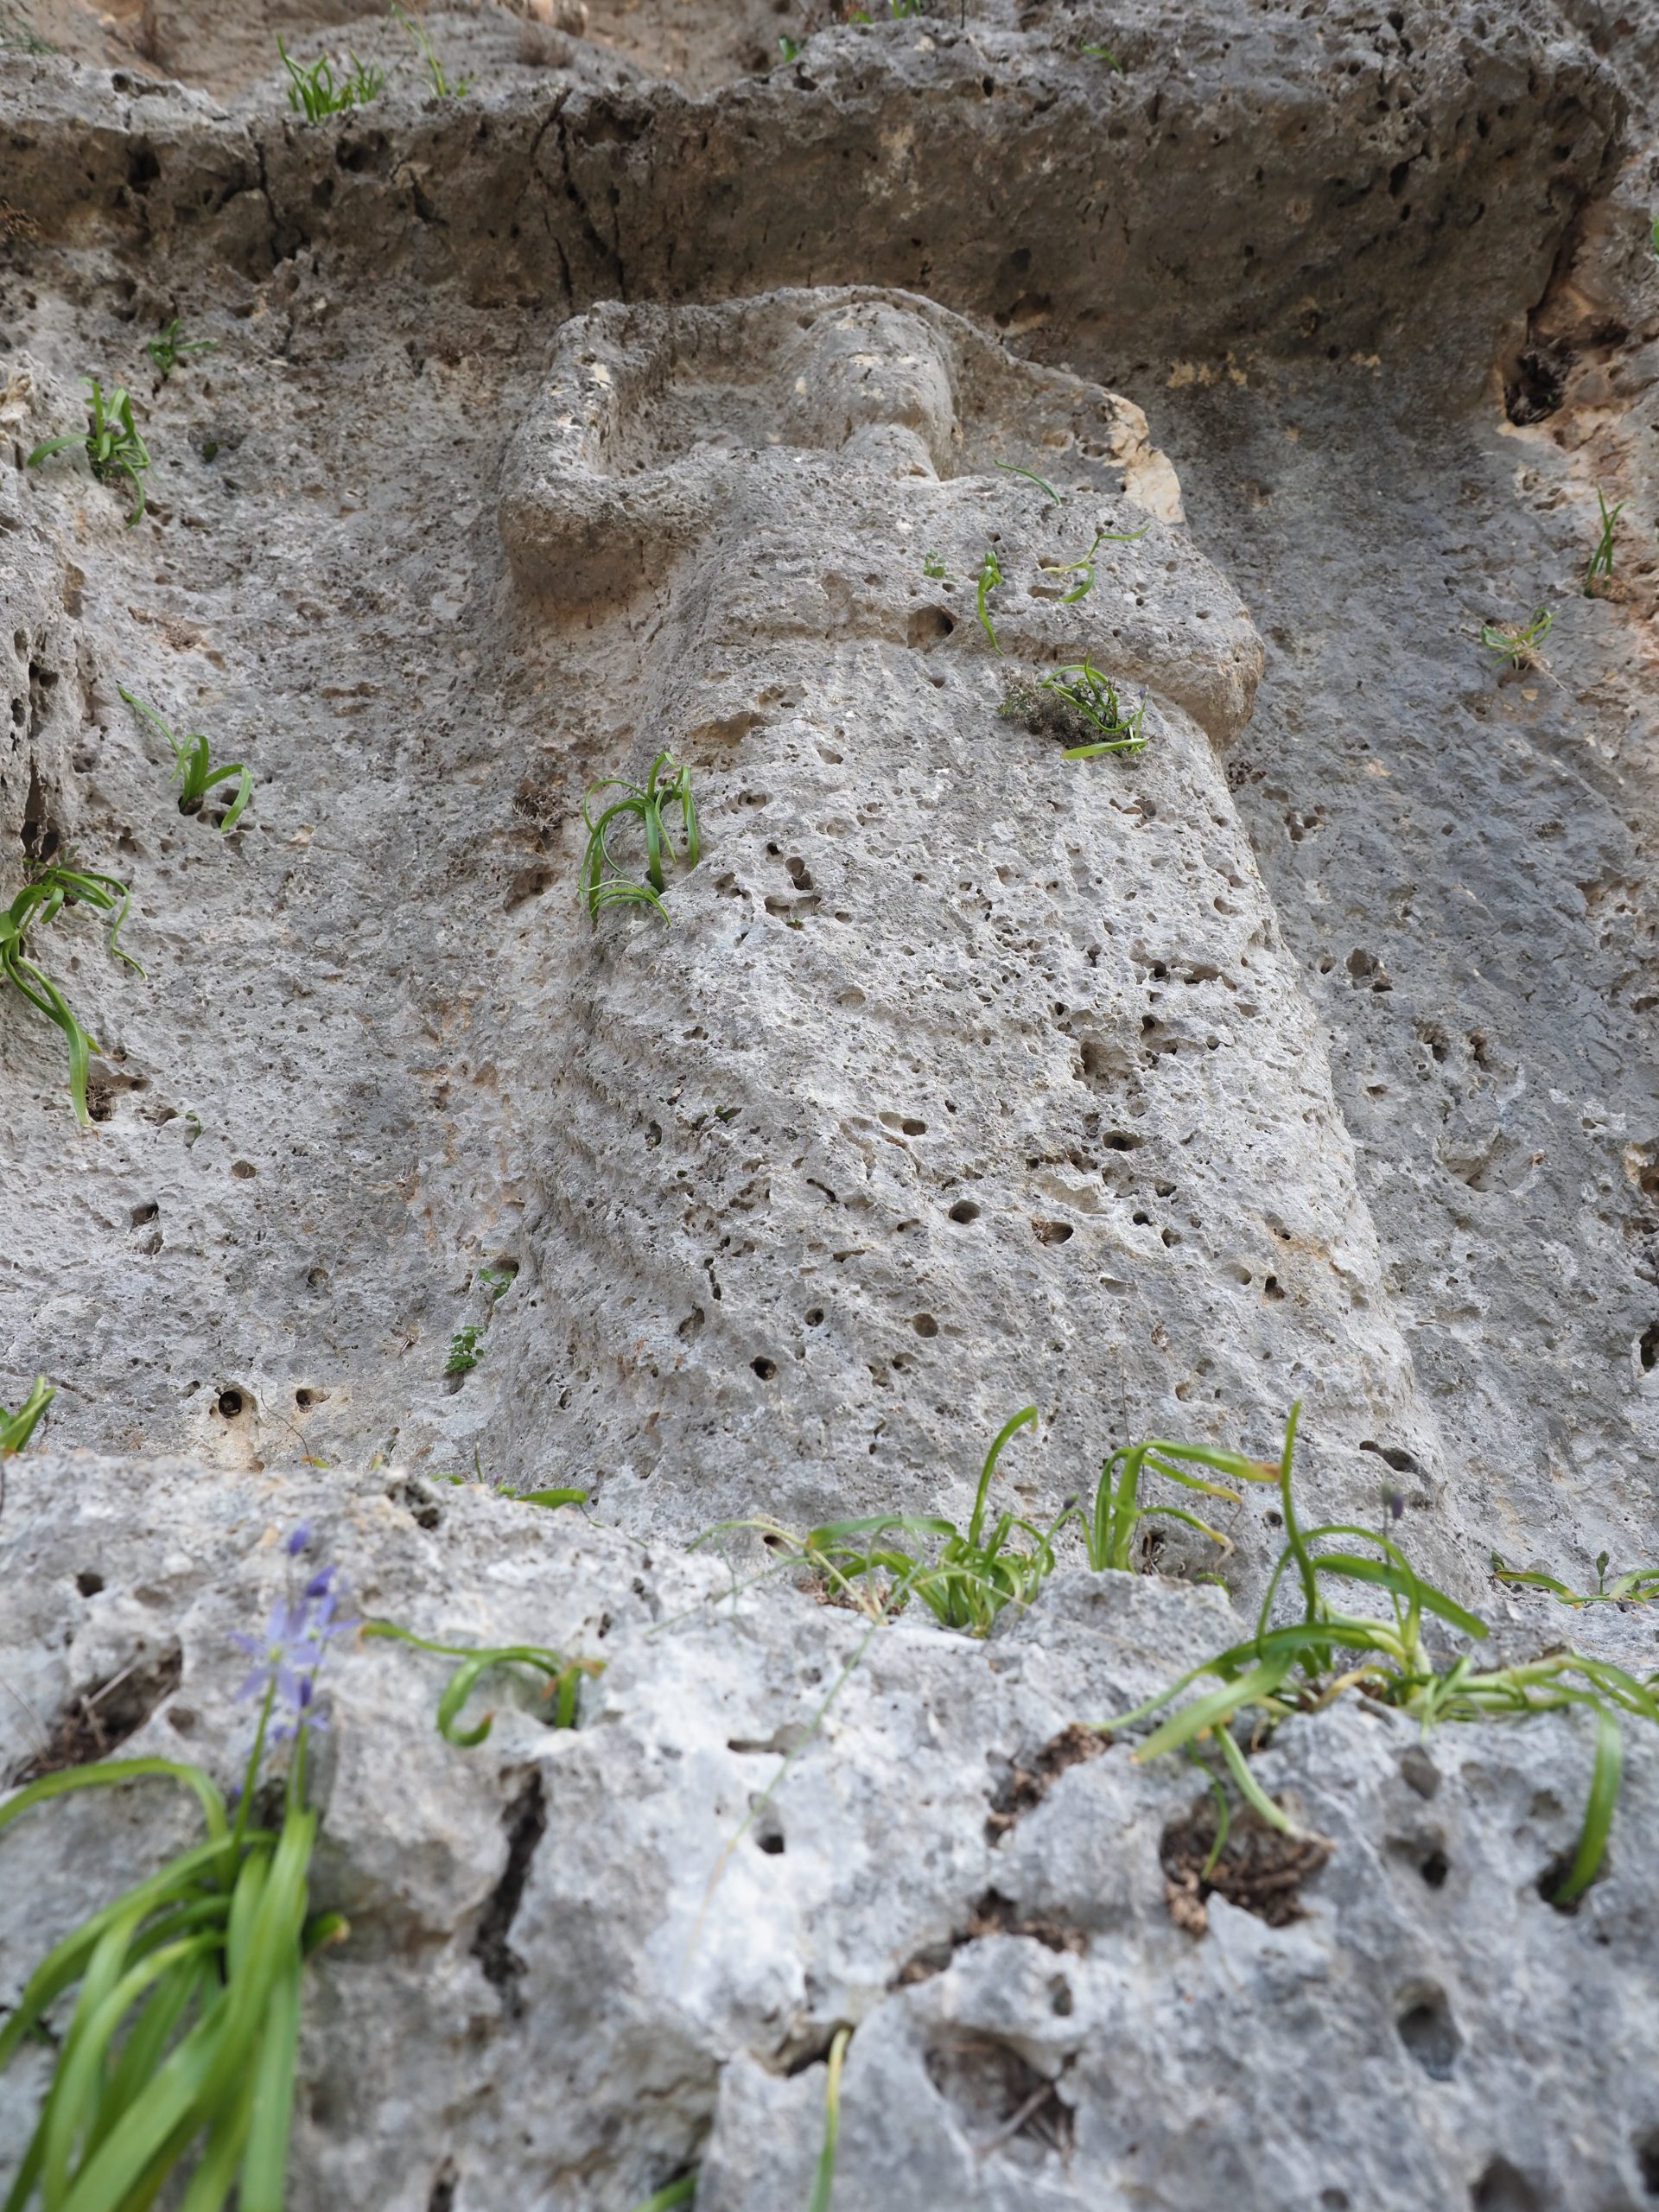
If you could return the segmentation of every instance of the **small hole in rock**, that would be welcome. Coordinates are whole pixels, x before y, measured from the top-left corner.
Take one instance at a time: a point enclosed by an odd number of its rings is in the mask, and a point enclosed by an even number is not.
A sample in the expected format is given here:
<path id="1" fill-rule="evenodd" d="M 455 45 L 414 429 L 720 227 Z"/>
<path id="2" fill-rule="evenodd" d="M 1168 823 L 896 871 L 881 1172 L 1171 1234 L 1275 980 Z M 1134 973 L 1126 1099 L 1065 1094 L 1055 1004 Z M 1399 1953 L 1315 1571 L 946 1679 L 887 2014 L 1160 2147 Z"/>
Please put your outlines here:
<path id="1" fill-rule="evenodd" d="M 1461 2040 L 1452 2018 L 1446 1993 L 1436 1985 L 1423 1983 L 1408 1986 L 1397 2000 L 1396 2030 L 1407 2050 L 1430 2079 L 1445 2082 L 1452 2079 Z"/>
<path id="2" fill-rule="evenodd" d="M 253 1163 L 245 1160 L 238 1160 L 232 1163 L 231 1174 L 239 1179 L 249 1179 L 256 1177 L 257 1170 Z"/>
<path id="3" fill-rule="evenodd" d="M 75 1576 L 76 1587 L 82 1597 L 90 1599 L 103 1591 L 105 1586 L 104 1578 L 95 1571 L 82 1571 Z"/>
<path id="4" fill-rule="evenodd" d="M 1491 2159 L 1471 2192 L 1471 2212 L 1541 2212 L 1541 2201 L 1538 2193 L 1522 2173 L 1500 2155 Z"/>
<path id="5" fill-rule="evenodd" d="M 762 1380 L 770 1380 L 776 1376 L 777 1371 L 776 1363 L 762 1355 L 753 1359 L 751 1363 L 753 1370 Z"/>
<path id="6" fill-rule="evenodd" d="M 936 1338 L 938 1333 L 938 1324 L 932 1315 L 923 1313 L 913 1317 L 912 1325 L 917 1334 L 925 1338 Z"/>
<path id="7" fill-rule="evenodd" d="M 971 1201 L 963 1199 L 957 1202 L 949 1209 L 948 1217 L 953 1222 L 963 1224 L 969 1224 L 980 1217 L 981 1208 Z"/>
<path id="8" fill-rule="evenodd" d="M 244 1410 L 245 1400 L 241 1391 L 234 1388 L 228 1388 L 219 1393 L 217 1401 L 217 1411 L 227 1420 L 237 1418 Z"/>

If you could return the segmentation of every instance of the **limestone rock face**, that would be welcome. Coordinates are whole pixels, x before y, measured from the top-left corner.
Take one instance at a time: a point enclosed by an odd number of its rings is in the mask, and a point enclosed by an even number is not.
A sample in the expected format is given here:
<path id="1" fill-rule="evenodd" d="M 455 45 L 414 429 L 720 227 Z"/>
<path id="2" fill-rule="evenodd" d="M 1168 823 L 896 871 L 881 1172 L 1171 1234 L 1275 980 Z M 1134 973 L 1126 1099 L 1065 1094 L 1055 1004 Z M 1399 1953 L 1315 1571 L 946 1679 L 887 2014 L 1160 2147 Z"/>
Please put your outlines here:
<path id="1" fill-rule="evenodd" d="M 1634 1745 L 1611 1878 L 1567 1917 L 1541 1900 L 1536 1880 L 1573 1840 L 1591 1732 L 1566 1720 L 1436 1734 L 1350 1707 L 1291 1721 L 1258 1769 L 1332 1850 L 1277 1897 L 1302 1915 L 1277 1925 L 1215 1894 L 1202 1936 L 1173 1919 L 1165 1892 L 1182 1824 L 1209 1801 L 1194 1770 L 1176 1760 L 1135 1765 L 1130 1739 L 1080 1753 L 1074 1723 L 1120 1713 L 1243 1626 L 1218 1591 L 1123 1575 L 1069 1574 L 988 1644 L 902 1623 L 867 1642 L 859 1618 L 773 1584 L 733 1600 L 718 1564 L 480 1493 L 324 1471 L 277 1481 L 168 1463 L 42 1456 L 10 1471 L 0 1762 L 16 1772 L 81 1694 L 133 1669 L 150 1710 L 123 1752 L 195 1758 L 229 1777 L 250 1732 L 232 1633 L 258 1627 L 295 1572 L 279 1541 L 298 1516 L 314 1530 L 307 1560 L 338 1560 L 361 1612 L 461 1643 L 531 1641 L 605 1658 L 574 1731 L 550 1730 L 534 1696 L 491 1677 L 475 1701 L 495 1722 L 477 1749 L 451 1749 L 433 1726 L 444 1662 L 381 1641 L 332 1656 L 316 1899 L 351 1917 L 310 1978 L 291 2201 L 309 2212 L 424 2212 L 435 2190 L 461 2212 L 614 2212 L 700 2161 L 699 2204 L 747 2212 L 805 2203 L 823 2129 L 823 2053 L 836 2025 L 852 2024 L 836 2195 L 908 2211 L 1156 2202 L 1399 2207 L 1499 2193 L 1519 2173 L 1542 2203 L 1636 2203 L 1651 2114 L 1653 1905 L 1636 1872 L 1659 1801 L 1653 1745 Z M 191 1834 L 190 1800 L 151 1784 L 35 1808 L 5 1833 L 0 1946 L 8 1976 L 130 1872 Z M 1529 2078 L 1591 2052 L 1608 2127 L 1584 2140 L 1569 2101 L 1524 2094 Z M 34 2050 L 0 2081 L 0 2144 L 18 2140 L 50 2054 Z M 791 1748 L 795 1764 L 740 1834 Z"/>
<path id="2" fill-rule="evenodd" d="M 1293 1396 L 1315 1389 L 1325 1432 L 1411 1427 L 1410 1390 L 1323 1057 L 1217 758 L 1248 716 L 1261 651 L 1238 601 L 1185 536 L 1115 490 L 1149 464 L 1139 410 L 1077 380 L 1018 365 L 956 319 L 903 296 L 811 292 L 717 309 L 607 311 L 575 321 L 506 460 L 501 524 L 517 580 L 561 616 L 569 682 L 626 701 L 632 728 L 620 767 L 640 779 L 658 748 L 691 764 L 709 857 L 668 893 L 673 923 L 613 915 L 576 938 L 558 1013 L 545 1027 L 547 1110 L 534 1150 L 543 1205 L 524 1224 L 546 1324 L 524 1333 L 511 1391 L 521 1469 L 554 1455 L 594 1467 L 608 1510 L 634 1527 L 696 1528 L 760 1505 L 801 1525 L 842 1512 L 961 1507 L 982 1444 L 1021 1402 L 1043 1410 L 1046 1450 L 1008 1471 L 1030 1510 L 1046 1518 L 1156 1370 L 1160 1427 L 1214 1429 L 1213 1407 L 1252 1405 L 1251 1432 L 1270 1433 Z M 1079 762 L 997 708 L 1047 669 L 1087 659 L 1146 708 L 1144 753 Z M 1006 581 L 981 594 L 988 554 Z"/>
<path id="3" fill-rule="evenodd" d="M 805 2212 L 837 2032 L 848 2045 L 835 2205 L 885 2212 L 1634 2212 L 1659 2193 L 1652 1881 L 1659 1744 L 1634 1717 L 1606 1869 L 1570 1913 L 1546 1902 L 1577 1836 L 1593 1749 L 1586 1714 L 1418 1733 L 1353 1688 L 1237 1740 L 1300 1833 L 1250 1825 L 1213 1881 L 1213 1792 L 1114 1720 L 1251 1629 L 1284 1535 L 1272 1491 L 1201 1503 L 1226 1546 L 1167 1518 L 1142 1524 L 1131 1573 L 1092 1571 L 1070 1525 L 1043 1589 L 976 1643 L 910 1611 L 881 1625 L 781 1560 L 779 1532 L 849 1516 L 966 1520 L 988 1443 L 1021 1406 L 990 1503 L 1046 1529 L 1118 1444 L 1151 1434 L 1271 1454 L 1300 1401 L 1299 1494 L 1312 1518 L 1376 1525 L 1491 1623 L 1497 1664 L 1572 1640 L 1645 1678 L 1657 1663 L 1653 1609 L 1587 1597 L 1659 1554 L 1659 1118 L 1656 1112 L 1659 326 L 1659 29 L 1614 0 L 1321 0 L 927 1 L 903 10 L 747 0 L 480 0 L 423 16 L 444 92 L 404 29 L 336 0 L 0 1 L 0 906 L 65 854 L 131 885 L 124 968 L 83 906 L 30 945 L 98 1043 L 80 1133 L 59 1031 L 0 981 L 0 1404 L 53 1382 L 48 1427 L 0 1472 L 0 1785 L 105 1749 L 196 1758 L 230 1786 L 251 1738 L 238 1646 L 285 1588 L 284 1533 L 307 1521 L 367 1613 L 461 1644 L 528 1639 L 598 1662 L 564 1731 L 524 1682 L 492 1676 L 488 1739 L 462 1751 L 433 1725 L 444 1662 L 376 1639 L 331 1656 L 315 1896 L 352 1925 L 308 1974 L 289 2212 L 624 2212 L 695 2170 L 696 2212 Z M 38 1808 L 0 1834 L 0 2015 L 54 1939 L 194 1830 L 184 1796 L 150 1783 Z M 665 865 L 664 909 L 584 906 L 585 815 L 666 755 L 690 775 L 702 856 Z M 180 812 L 170 749 L 124 690 L 255 778 L 240 826 Z M 149 458 L 143 519 L 80 446 L 88 376 L 130 391 Z M 1141 721 L 1142 750 L 1084 760 L 1047 681 L 1086 662 Z M 353 50 L 387 74 L 373 100 L 314 124 L 290 105 L 274 34 L 304 63 Z M 0 2076 L 1 2190 L 53 2063 L 37 2043 Z M 1496 1582 L 1492 1557 L 1558 1574 L 1583 1605 Z M 175 322 L 211 348 L 163 365 L 146 343 Z M 496 1494 L 582 1487 L 585 1514 Z"/>

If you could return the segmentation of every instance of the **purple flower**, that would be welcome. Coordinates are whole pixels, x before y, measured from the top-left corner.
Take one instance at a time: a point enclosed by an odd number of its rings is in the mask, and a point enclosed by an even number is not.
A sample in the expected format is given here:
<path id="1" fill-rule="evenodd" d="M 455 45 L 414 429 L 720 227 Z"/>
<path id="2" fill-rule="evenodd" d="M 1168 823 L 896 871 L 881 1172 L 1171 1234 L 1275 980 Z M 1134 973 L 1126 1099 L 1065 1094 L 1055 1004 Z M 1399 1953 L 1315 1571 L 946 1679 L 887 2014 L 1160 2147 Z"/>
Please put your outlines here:
<path id="1" fill-rule="evenodd" d="M 316 1700 L 316 1677 L 331 1639 L 356 1627 L 356 1621 L 339 1618 L 338 1567 L 328 1565 L 309 1579 L 299 1599 L 282 1599 L 273 1608 L 263 1638 L 245 1633 L 235 1634 L 234 1643 L 254 1663 L 236 1694 L 241 1701 L 270 1695 L 283 1710 L 272 1731 L 274 1740 L 293 1736 L 302 1726 L 318 1729 L 326 1724 Z M 292 1556 L 299 1548 L 295 1538 L 308 1535 L 308 1530 L 296 1530 L 285 1547 Z"/>
<path id="2" fill-rule="evenodd" d="M 284 1548 L 289 1557 L 297 1557 L 309 1541 L 311 1535 L 311 1528 L 309 1522 L 302 1522 L 293 1530 L 286 1540 Z"/>

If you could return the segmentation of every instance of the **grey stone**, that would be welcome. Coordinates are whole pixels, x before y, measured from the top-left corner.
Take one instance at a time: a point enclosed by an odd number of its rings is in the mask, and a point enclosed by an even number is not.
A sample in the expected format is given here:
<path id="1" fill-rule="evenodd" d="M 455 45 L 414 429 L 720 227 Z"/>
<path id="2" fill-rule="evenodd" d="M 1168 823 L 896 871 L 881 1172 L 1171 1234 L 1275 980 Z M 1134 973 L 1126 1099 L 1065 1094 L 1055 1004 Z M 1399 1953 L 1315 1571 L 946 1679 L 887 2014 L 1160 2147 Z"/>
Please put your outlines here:
<path id="1" fill-rule="evenodd" d="M 1654 24 L 1601 0 L 1084 10 L 996 0 L 816 34 L 785 63 L 770 8 L 454 9 L 429 26 L 469 97 L 440 101 L 406 59 L 372 108 L 313 128 L 289 112 L 263 9 L 39 0 L 40 57 L 0 21 L 0 900 L 63 844 L 133 880 L 132 976 L 77 912 L 38 948 L 99 1038 L 92 1135 L 74 1134 L 57 1033 L 11 995 L 0 1006 L 0 1400 L 56 1382 L 44 1443 L 8 1465 L 0 1523 L 0 1783 L 92 1700 L 124 1749 L 199 1756 L 228 1784 L 249 1741 L 235 1646 L 283 1583 L 276 1535 L 309 1517 L 370 1609 L 461 1640 L 529 1637 L 607 1659 L 568 1732 L 505 1682 L 487 1743 L 454 1751 L 432 1726 L 442 1664 L 372 1642 L 338 1656 L 315 1891 L 353 1923 L 308 1979 L 293 2212 L 618 2212 L 696 2165 L 701 2212 L 791 2212 L 812 2186 L 831 2037 L 849 2026 L 837 2204 L 1630 2212 L 1655 2191 L 1651 1743 L 1634 1723 L 1608 1871 L 1569 1916 L 1540 1894 L 1575 1836 L 1592 1751 L 1583 1716 L 1418 1734 L 1358 1696 L 1286 1721 L 1253 1769 L 1329 1847 L 1285 1925 L 1166 1879 L 1202 1777 L 1089 1734 L 1248 1628 L 1280 1535 L 1269 1491 L 1214 1508 L 1233 1551 L 1156 1523 L 1135 1576 L 1091 1573 L 1071 1534 L 1041 1598 L 980 1645 L 910 1618 L 882 1630 L 776 1580 L 753 1527 L 686 1548 L 716 1518 L 968 1510 L 985 1443 L 1020 1403 L 1044 1415 L 1005 1455 L 994 1498 L 1045 1523 L 1123 1438 L 1159 1431 L 1269 1452 L 1300 1395 L 1307 1509 L 1368 1522 L 1397 1493 L 1402 1542 L 1493 1623 L 1486 1657 L 1522 1660 L 1568 1637 L 1643 1675 L 1656 1662 L 1650 1616 L 1495 1585 L 1491 1553 L 1576 1586 L 1651 1560 L 1659 1331 L 1651 876 L 1656 361 Z M 0 1836 L 0 2005 L 54 1936 L 193 1831 L 185 1801 L 150 1787 L 45 1807 Z M 581 795 L 667 746 L 693 764 L 705 858 L 668 884 L 672 920 L 580 911 Z M 998 709 L 1007 689 L 1084 650 L 1149 702 L 1144 754 L 1081 764 Z M 87 371 L 132 385 L 155 462 L 142 526 L 76 454 L 26 470 L 35 443 L 76 427 Z M 163 747 L 120 704 L 121 683 L 256 772 L 253 810 L 232 838 L 175 812 Z M 302 0 L 280 22 L 295 51 L 396 49 L 385 24 Z M 31 2048 L 0 2081 L 0 2168 L 22 2139 L 50 2061 Z M 1543 668 L 1502 673 L 1478 634 L 1552 609 Z M 588 1485 L 594 1523 L 439 1478 Z M 157 384 L 141 341 L 173 315 L 221 346 Z M 1044 595 L 1101 524 L 1122 531 L 1083 601 Z M 1611 587 L 1585 594 L 1599 488 L 1623 509 Z M 1007 575 L 980 630 L 973 579 L 994 541 Z M 470 1326 L 482 1357 L 446 1376 L 448 1339 Z"/>

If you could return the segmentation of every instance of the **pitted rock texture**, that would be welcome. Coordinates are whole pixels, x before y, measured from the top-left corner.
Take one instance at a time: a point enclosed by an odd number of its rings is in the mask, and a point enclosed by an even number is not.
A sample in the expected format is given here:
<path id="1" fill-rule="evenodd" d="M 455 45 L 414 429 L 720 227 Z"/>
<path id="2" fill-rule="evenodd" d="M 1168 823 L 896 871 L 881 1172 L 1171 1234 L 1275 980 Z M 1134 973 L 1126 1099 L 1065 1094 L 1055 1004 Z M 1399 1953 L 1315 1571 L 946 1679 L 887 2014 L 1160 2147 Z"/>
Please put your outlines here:
<path id="1" fill-rule="evenodd" d="M 333 1655 L 316 1900 L 352 1921 L 310 1976 L 290 2202 L 309 2212 L 423 2212 L 440 2187 L 458 2212 L 617 2212 L 699 2163 L 698 2207 L 755 2212 L 805 2205 L 823 2126 L 823 2052 L 837 2024 L 856 2023 L 843 2088 L 836 2196 L 908 2211 L 1131 2204 L 1361 2205 L 1404 2212 L 1437 2202 L 1638 2205 L 1659 2111 L 1651 2062 L 1653 1901 L 1640 1867 L 1659 1802 L 1659 1745 L 1633 1743 L 1611 1872 L 1569 1916 L 1546 1904 L 1536 1884 L 1573 1840 L 1592 1732 L 1567 1719 L 1419 1733 L 1388 1714 L 1350 1707 L 1292 1720 L 1256 1770 L 1334 1849 L 1300 1888 L 1302 1917 L 1278 1928 L 1212 1894 L 1201 1939 L 1177 1923 L 1166 1903 L 1161 1839 L 1207 1796 L 1184 1761 L 1135 1764 L 1130 1738 L 1061 1767 L 1034 1805 L 997 1819 L 1012 1777 L 1071 1725 L 1120 1713 L 1243 1627 L 1219 1592 L 1125 1575 L 1069 1574 L 988 1644 L 902 1623 L 871 1639 L 815 1735 L 812 1722 L 865 1637 L 860 1618 L 773 1584 L 733 1599 L 721 1565 L 468 1491 L 329 1470 L 275 1480 L 181 1465 L 41 1456 L 10 1471 L 0 1774 L 26 1762 L 60 1713 L 124 1668 L 176 1650 L 181 1678 L 119 1749 L 234 1766 L 249 1730 L 232 1634 L 261 1622 L 295 1572 L 278 1540 L 302 1516 L 365 1612 L 448 1642 L 544 1642 L 603 1658 L 575 1731 L 550 1731 L 532 1693 L 491 1677 L 475 1700 L 494 1726 L 476 1750 L 449 1748 L 433 1726 L 444 1662 L 381 1641 Z M 188 1838 L 192 1800 L 155 1784 L 35 1808 L 6 1834 L 0 1948 L 9 1969 L 105 1896 L 112 1875 Z M 0 2143 L 16 2141 L 50 2057 L 35 2050 L 0 2081 Z M 1573 2083 L 1593 2077 L 1599 2126 L 1586 2138 Z M 796 1747 L 796 1762 L 745 1833 L 739 1828 Z M 1530 1599 L 1514 1606 L 1534 1637 L 1548 1623 Z"/>
<path id="2" fill-rule="evenodd" d="M 39 948 L 103 1046 L 79 1136 L 57 1032 L 0 999 L 0 1402 L 43 1370 L 59 1395 L 0 1506 L 0 1782 L 112 1734 L 238 1772 L 249 1719 L 231 1639 L 280 1581 L 275 1535 L 303 1516 L 349 1569 L 363 1605 L 454 1636 L 529 1637 L 611 1662 L 551 1732 L 505 1685 L 489 1742 L 452 1751 L 430 1726 L 441 1664 L 375 1643 L 340 1655 L 318 1899 L 354 1926 L 308 1981 L 291 2212 L 617 2212 L 696 2168 L 699 2212 L 804 2206 L 821 2138 L 824 2056 L 853 2028 L 836 2201 L 1211 2212 L 1633 2212 L 1653 2199 L 1653 1745 L 1633 1728 L 1608 1867 L 1574 1915 L 1540 1891 L 1572 1847 L 1590 1731 L 1567 1721 L 1412 1733 L 1352 1696 L 1251 1746 L 1253 1769 L 1327 1844 L 1277 1925 L 1185 1884 L 1206 1814 L 1193 1771 L 1080 1726 L 1111 1718 L 1243 1630 L 1225 1592 L 1157 1576 L 1091 1575 L 1069 1535 L 1062 1567 L 982 1646 L 916 1620 L 881 1631 L 769 1578 L 753 1529 L 684 1540 L 724 1516 L 963 1512 L 997 1425 L 1034 1401 L 996 1501 L 1045 1521 L 1116 1442 L 1159 1431 L 1268 1452 L 1303 1398 L 1302 1496 L 1368 1522 L 1389 1493 L 1419 1560 L 1492 1619 L 1517 1659 L 1569 1636 L 1645 1673 L 1650 1617 L 1504 1595 L 1492 1551 L 1592 1586 L 1653 1558 L 1659 1297 L 1653 864 L 1659 44 L 1647 18 L 1597 0 L 1084 6 L 936 3 L 902 21 L 837 25 L 766 8 L 590 1 L 437 11 L 436 47 L 470 91 L 439 99 L 400 33 L 328 2 L 0 0 L 0 903 L 48 856 L 114 869 L 143 980 L 110 959 L 96 917 L 67 914 Z M 0 2007 L 39 1949 L 185 1832 L 164 1793 L 48 1807 L 0 1837 Z M 690 761 L 704 833 L 697 868 L 669 873 L 671 919 L 613 912 L 595 930 L 575 888 L 594 779 Z M 1068 764 L 1003 702 L 1086 652 L 1125 690 L 1146 688 L 1147 750 Z M 147 515 L 71 453 L 34 469 L 39 442 L 81 422 L 81 378 L 132 388 L 153 460 Z M 255 800 L 242 828 L 179 816 L 164 749 L 117 686 L 248 760 Z M 1170 1523 L 1138 1562 L 1219 1573 L 1248 1610 L 1280 1539 L 1273 1499 L 1218 1506 L 1228 1555 Z M 391 73 L 378 100 L 309 126 L 289 109 L 272 34 L 302 57 L 354 46 Z M 1542 667 L 1505 672 L 1480 626 L 1553 614 Z M 0 2079 L 0 2172 L 40 2089 L 38 2050 Z M 219 344 L 162 383 L 143 341 L 173 316 Z M 582 1484 L 593 1522 L 483 1494 L 482 1484 Z M 1599 490 L 1621 512 L 1609 585 L 1586 593 Z"/>
<path id="3" fill-rule="evenodd" d="M 1160 1424 L 1211 1427 L 1217 1402 L 1264 1432 L 1306 1389 L 1332 1440 L 1411 1427 L 1405 1352 L 1382 1311 L 1374 1244 L 1314 1037 L 1215 757 L 1247 715 L 1261 650 L 1236 599 L 1183 537 L 1108 490 L 1149 467 L 1135 411 L 1072 379 L 1012 366 L 959 323 L 900 296 L 799 293 L 733 308 L 578 318 L 506 460 L 502 526 L 517 576 L 563 608 L 567 683 L 612 702 L 630 685 L 629 772 L 667 744 L 695 768 L 710 859 L 670 891 L 671 929 L 649 916 L 574 931 L 566 1000 L 545 1028 L 548 1111 L 534 1150 L 542 1203 L 524 1224 L 543 1308 L 570 1326 L 515 1335 L 505 1465 L 518 1473 L 553 1455 L 594 1466 L 609 1515 L 688 1533 L 753 1503 L 803 1526 L 844 1512 L 969 1506 L 962 1436 L 988 1439 L 1020 1402 L 1044 1409 L 1045 1459 L 1008 1470 L 1027 1509 L 1049 1519 L 1099 1439 L 1160 1374 Z M 1010 683 L 1086 656 L 1148 700 L 1145 755 L 1077 764 L 996 710 Z M 1092 592 L 1071 605 L 1055 573 L 1105 531 Z M 976 577 L 988 546 L 1007 581 L 986 596 L 995 645 L 978 621 Z M 565 576 L 590 579 L 614 611 L 570 606 Z M 989 454 L 1027 456 L 1048 488 L 997 469 Z M 1357 1455 L 1352 1506 L 1376 1484 Z"/>

